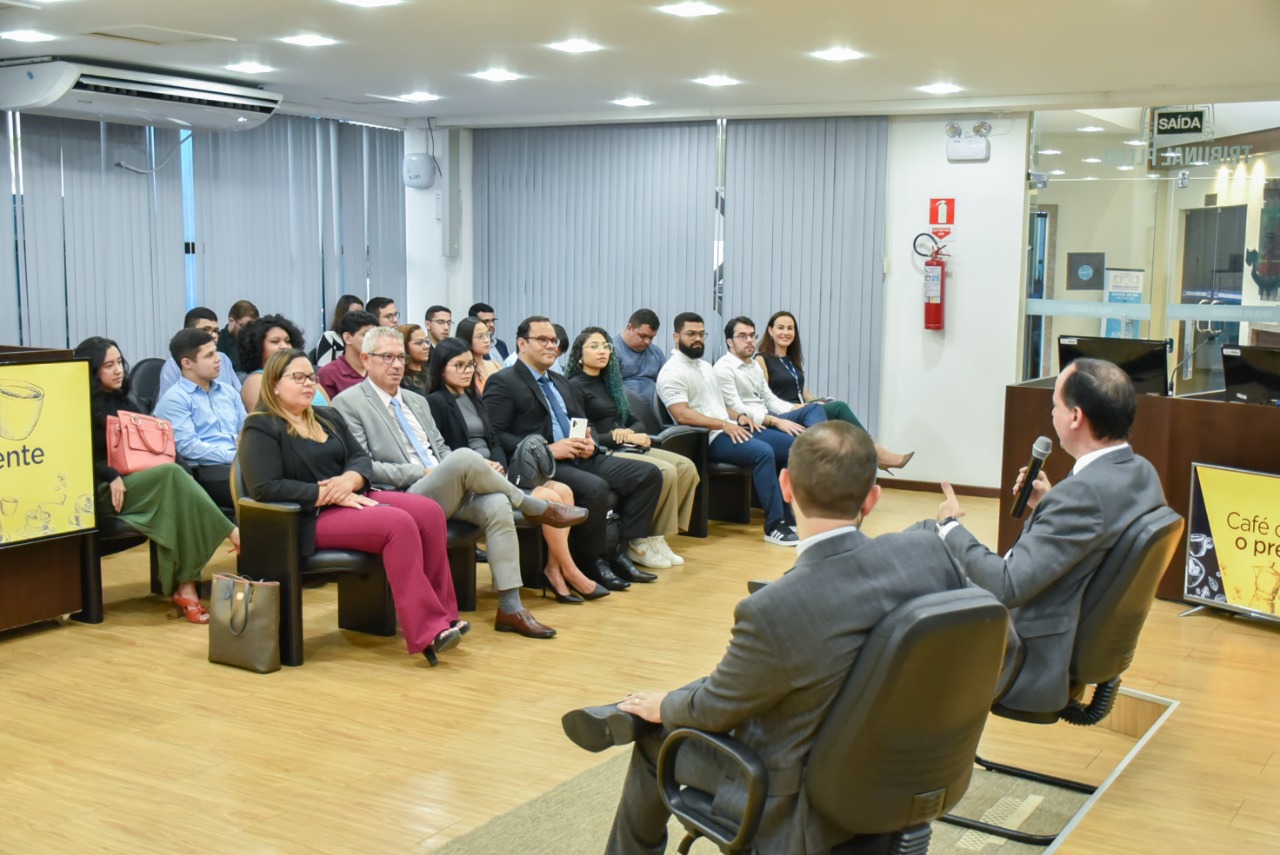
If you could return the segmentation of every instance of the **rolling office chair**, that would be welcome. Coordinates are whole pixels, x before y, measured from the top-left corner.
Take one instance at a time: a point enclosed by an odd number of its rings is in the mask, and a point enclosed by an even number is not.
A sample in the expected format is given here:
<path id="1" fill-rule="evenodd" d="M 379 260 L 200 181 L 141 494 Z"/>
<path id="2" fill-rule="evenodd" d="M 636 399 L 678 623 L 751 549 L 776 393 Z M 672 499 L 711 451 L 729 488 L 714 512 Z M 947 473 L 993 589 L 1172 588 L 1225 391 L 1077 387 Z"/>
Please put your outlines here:
<path id="1" fill-rule="evenodd" d="M 891 835 L 894 855 L 924 855 L 928 850 L 931 822 L 960 801 L 971 779 L 974 757 L 999 676 L 1008 623 L 1008 611 L 990 594 L 975 587 L 923 595 L 900 605 L 875 625 L 817 734 L 805 768 L 801 795 L 812 811 L 853 838 L 868 835 Z M 706 837 L 729 855 L 750 851 L 768 792 L 768 772 L 752 749 L 730 736 L 679 727 L 668 736 L 659 753 L 658 776 L 664 802 L 688 832 L 678 850 L 686 854 L 698 837 Z M 680 783 L 675 762 L 681 747 L 691 742 L 717 754 L 741 773 L 733 785 L 748 789 L 742 817 L 736 822 L 712 811 L 714 795 Z"/>
<path id="2" fill-rule="evenodd" d="M 1083 727 L 1098 724 L 1110 713 L 1120 686 L 1122 673 L 1128 669 L 1160 579 L 1176 551 L 1185 521 L 1169 507 L 1160 507 L 1139 517 L 1125 530 L 1090 579 L 1084 592 L 1068 677 L 1071 699 L 1063 709 L 1049 712 L 1019 710 L 1005 706 L 998 699 L 991 709 L 994 715 L 1036 724 L 1053 724 L 1060 720 Z M 1034 835 L 948 814 L 942 821 L 1030 845 L 1047 846 L 1054 842 L 1058 835 Z M 976 758 L 976 762 L 986 769 L 1087 794 L 1095 793 L 1096 786 Z M 1086 686 L 1094 687 L 1088 704 L 1081 702 Z M 1009 685 L 1017 683 L 1016 671 Z"/>

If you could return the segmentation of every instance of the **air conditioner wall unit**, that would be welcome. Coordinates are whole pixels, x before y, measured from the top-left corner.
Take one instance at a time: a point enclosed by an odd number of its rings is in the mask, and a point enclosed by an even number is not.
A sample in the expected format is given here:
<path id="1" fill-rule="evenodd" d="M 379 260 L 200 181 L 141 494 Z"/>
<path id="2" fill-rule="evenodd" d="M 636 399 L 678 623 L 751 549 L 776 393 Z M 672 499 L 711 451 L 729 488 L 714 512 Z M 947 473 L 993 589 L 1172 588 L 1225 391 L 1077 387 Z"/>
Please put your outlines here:
<path id="1" fill-rule="evenodd" d="M 234 83 L 185 77 L 159 71 L 141 70 L 46 57 L 37 59 L 11 60 L 0 64 L 0 109 L 80 119 L 182 129 L 241 130 L 257 127 L 274 113 L 282 100 L 281 95 Z"/>

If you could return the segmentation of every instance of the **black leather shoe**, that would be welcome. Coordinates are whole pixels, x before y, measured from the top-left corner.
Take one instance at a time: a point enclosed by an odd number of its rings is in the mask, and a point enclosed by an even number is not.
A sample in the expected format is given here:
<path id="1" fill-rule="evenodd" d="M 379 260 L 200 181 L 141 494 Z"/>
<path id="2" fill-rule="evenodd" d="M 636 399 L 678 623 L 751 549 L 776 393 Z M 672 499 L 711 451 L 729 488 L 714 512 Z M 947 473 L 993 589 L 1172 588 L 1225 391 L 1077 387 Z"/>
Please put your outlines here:
<path id="1" fill-rule="evenodd" d="M 587 576 L 611 591 L 624 591 L 628 589 L 631 583 L 615 575 L 608 562 L 601 559 L 594 562 L 594 566 L 585 572 Z"/>
<path id="2" fill-rule="evenodd" d="M 638 569 L 626 555 L 618 555 L 611 561 L 611 567 L 616 575 L 625 580 L 633 583 L 652 582 L 658 579 L 658 575 Z"/>
<path id="3" fill-rule="evenodd" d="M 568 738 L 581 748 L 593 752 L 598 752 L 613 746 L 623 745 L 634 741 L 640 728 L 645 722 L 637 716 L 622 711 L 615 704 L 573 710 L 562 716 L 562 727 Z"/>

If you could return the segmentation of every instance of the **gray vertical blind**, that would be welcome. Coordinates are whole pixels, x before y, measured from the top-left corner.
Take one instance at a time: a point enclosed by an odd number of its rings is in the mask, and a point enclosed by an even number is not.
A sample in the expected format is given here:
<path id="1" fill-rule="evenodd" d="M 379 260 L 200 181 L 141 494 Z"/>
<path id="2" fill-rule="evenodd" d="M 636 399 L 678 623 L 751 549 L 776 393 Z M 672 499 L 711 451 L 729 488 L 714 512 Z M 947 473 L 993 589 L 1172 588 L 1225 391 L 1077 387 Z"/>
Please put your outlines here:
<path id="1" fill-rule="evenodd" d="M 0 113 L 0 131 L 5 147 L 11 156 L 0 161 L 0 180 L 11 193 L 11 203 L 0 211 L 0 246 L 15 248 L 13 259 L 0 256 L 0 344 L 16 344 L 20 341 L 23 322 L 18 287 L 19 278 L 18 274 L 22 261 L 22 244 L 17 231 L 22 221 L 21 200 L 17 171 L 18 159 L 11 154 L 16 152 L 16 142 L 12 123 L 18 118 L 12 113 Z"/>
<path id="2" fill-rule="evenodd" d="M 688 309 L 708 316 L 713 306 L 714 197 L 716 169 L 716 131 L 714 123 L 477 130 L 474 137 L 475 298 L 493 304 L 499 319 L 499 335 L 513 345 L 515 326 L 525 316 L 543 313 L 564 326 L 572 337 L 586 325 L 598 324 L 616 333 L 635 309 L 649 306 L 663 319 L 660 343 L 668 350 L 671 317 Z M 454 306 L 455 320 L 467 308 Z"/>
<path id="3" fill-rule="evenodd" d="M 727 138 L 725 193 L 725 268 L 724 313 L 726 318 L 741 315 L 752 317 L 760 334 L 773 311 L 788 310 L 796 316 L 804 350 L 807 384 L 812 392 L 846 400 L 874 434 L 881 372 L 883 253 L 888 120 L 884 117 L 729 122 Z"/>

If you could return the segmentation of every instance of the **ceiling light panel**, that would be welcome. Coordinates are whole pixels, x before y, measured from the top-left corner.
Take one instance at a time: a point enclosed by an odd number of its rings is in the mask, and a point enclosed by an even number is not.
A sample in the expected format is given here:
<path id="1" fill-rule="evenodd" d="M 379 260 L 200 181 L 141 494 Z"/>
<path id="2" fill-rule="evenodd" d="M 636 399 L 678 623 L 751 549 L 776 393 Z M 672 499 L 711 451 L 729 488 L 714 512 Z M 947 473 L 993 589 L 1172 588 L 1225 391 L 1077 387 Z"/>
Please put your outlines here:
<path id="1" fill-rule="evenodd" d="M 55 40 L 56 36 L 33 30 L 14 30 L 12 31 L 0 32 L 0 39 L 29 43 L 40 42 Z"/>
<path id="2" fill-rule="evenodd" d="M 576 38 L 550 44 L 547 46 L 552 49 L 568 53 L 584 53 L 593 52 L 601 50 L 601 46 L 586 39 Z"/>
<path id="3" fill-rule="evenodd" d="M 424 91 L 416 91 L 399 96 L 400 100 L 417 103 L 422 103 L 439 100 L 440 96 Z"/>
<path id="4" fill-rule="evenodd" d="M 839 47 L 835 47 L 812 52 L 810 56 L 827 61 L 834 62 L 840 62 L 853 60 L 863 58 L 865 55 L 857 51 L 847 48 Z"/>
<path id="5" fill-rule="evenodd" d="M 314 34 L 300 34 L 298 35 L 281 38 L 280 41 L 290 44 L 301 46 L 310 47 L 329 46 L 337 43 L 334 39 Z"/>
<path id="6" fill-rule="evenodd" d="M 1082 133 L 1095 133 L 1104 132 L 1105 128 L 1098 126 L 1087 126 L 1076 129 Z"/>
<path id="7" fill-rule="evenodd" d="M 952 94 L 962 91 L 962 87 L 953 84 L 942 82 L 917 87 L 918 90 L 929 94 L 939 95 Z"/>
<path id="8" fill-rule="evenodd" d="M 491 82 L 505 82 L 520 79 L 520 75 L 511 72 L 504 69 L 492 68 L 487 70 L 475 73 L 471 76 Z"/>
<path id="9" fill-rule="evenodd" d="M 1085 163 L 1096 164 L 1102 162 L 1100 158 L 1094 157 L 1088 157 L 1081 160 Z"/>
<path id="10" fill-rule="evenodd" d="M 275 70 L 274 68 L 263 64 L 251 61 L 247 61 L 225 66 L 226 70 L 240 73 L 251 74 L 267 73 Z"/>
<path id="11" fill-rule="evenodd" d="M 1057 155 L 1061 154 L 1061 151 L 1056 149 L 1043 149 L 1038 151 L 1038 155 Z"/>
<path id="12" fill-rule="evenodd" d="M 710 4 L 696 0 L 695 0 L 657 7 L 659 11 L 681 17 L 696 17 L 711 16 L 721 14 L 723 10 Z"/>
<path id="13" fill-rule="evenodd" d="M 1134 146 L 1146 146 L 1146 141 L 1142 139 L 1132 139 L 1123 141 L 1125 145 Z"/>
<path id="14" fill-rule="evenodd" d="M 354 6 L 365 8 L 372 8 L 396 5 L 400 4 L 403 0 L 338 0 L 338 2 Z"/>
<path id="15" fill-rule="evenodd" d="M 634 97 L 627 97 L 610 102 L 616 105 L 631 108 L 649 106 L 651 102 L 642 98 Z"/>
<path id="16" fill-rule="evenodd" d="M 740 81 L 724 75 L 710 75 L 705 77 L 696 79 L 694 82 L 711 87 L 721 87 L 738 85 Z"/>

